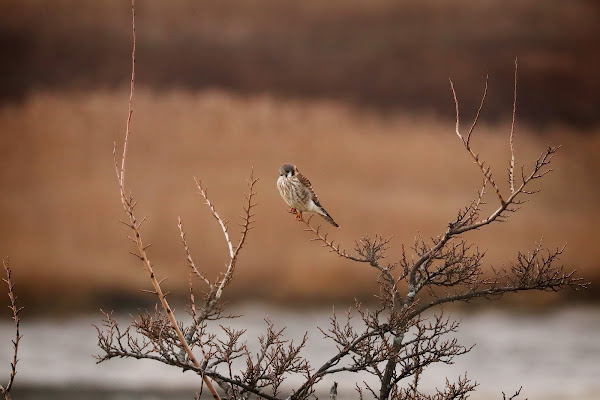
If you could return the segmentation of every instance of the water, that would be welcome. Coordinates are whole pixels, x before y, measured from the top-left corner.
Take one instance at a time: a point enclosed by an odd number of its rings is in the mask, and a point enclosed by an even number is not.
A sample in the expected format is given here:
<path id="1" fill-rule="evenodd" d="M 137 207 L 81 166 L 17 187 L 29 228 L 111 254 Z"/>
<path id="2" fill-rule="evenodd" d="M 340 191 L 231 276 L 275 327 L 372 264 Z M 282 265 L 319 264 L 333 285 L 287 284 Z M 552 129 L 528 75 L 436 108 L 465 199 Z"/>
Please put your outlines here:
<path id="1" fill-rule="evenodd" d="M 437 365 L 428 369 L 423 377 L 422 388 L 427 392 L 443 386 L 446 378 L 454 380 L 468 370 L 468 377 L 480 384 L 472 399 L 502 399 L 502 391 L 511 394 L 523 385 L 522 395 L 517 399 L 568 399 L 587 400 L 600 398 L 600 308 L 574 307 L 543 314 L 517 313 L 502 311 L 482 311 L 464 314 L 456 313 L 447 315 L 462 321 L 456 337 L 463 346 L 476 345 L 470 353 L 456 358 L 454 365 Z M 91 355 L 99 353 L 95 328 L 91 324 L 100 322 L 100 315 L 59 320 L 29 319 L 24 314 L 22 324 L 22 340 L 19 355 L 20 360 L 13 399 L 132 399 L 193 399 L 195 391 L 199 389 L 199 377 L 190 372 L 185 372 L 148 360 L 116 359 L 97 365 Z M 335 347 L 331 342 L 323 339 L 316 327 L 327 328 L 329 321 L 330 311 L 314 311 L 298 312 L 255 305 L 238 311 L 245 316 L 225 322 L 234 328 L 248 330 L 245 337 L 251 347 L 257 342 L 256 337 L 264 331 L 266 325 L 263 319 L 266 314 L 277 327 L 287 326 L 286 337 L 298 339 L 308 330 L 310 342 L 303 354 L 312 361 L 312 366 L 318 366 L 332 356 Z M 0 322 L 0 378 L 4 384 L 12 357 L 10 339 L 14 334 L 9 320 Z M 339 381 L 340 398 L 358 398 L 353 389 L 355 382 L 370 378 L 349 373 L 325 379 L 318 389 L 326 394 L 333 381 Z M 287 381 L 292 386 L 301 380 L 293 377 Z M 119 319 L 123 324 L 129 320 L 124 314 Z"/>

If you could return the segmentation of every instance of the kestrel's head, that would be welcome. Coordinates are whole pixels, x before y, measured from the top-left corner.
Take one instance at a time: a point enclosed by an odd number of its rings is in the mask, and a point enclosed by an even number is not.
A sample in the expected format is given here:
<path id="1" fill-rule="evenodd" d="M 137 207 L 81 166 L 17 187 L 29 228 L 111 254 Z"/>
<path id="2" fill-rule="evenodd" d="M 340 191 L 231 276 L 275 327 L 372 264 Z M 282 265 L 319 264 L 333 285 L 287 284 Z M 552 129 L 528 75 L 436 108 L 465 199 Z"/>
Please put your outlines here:
<path id="1" fill-rule="evenodd" d="M 284 177 L 289 178 L 295 175 L 298 171 L 295 165 L 291 164 L 284 164 L 280 167 L 279 171 L 280 175 Z"/>

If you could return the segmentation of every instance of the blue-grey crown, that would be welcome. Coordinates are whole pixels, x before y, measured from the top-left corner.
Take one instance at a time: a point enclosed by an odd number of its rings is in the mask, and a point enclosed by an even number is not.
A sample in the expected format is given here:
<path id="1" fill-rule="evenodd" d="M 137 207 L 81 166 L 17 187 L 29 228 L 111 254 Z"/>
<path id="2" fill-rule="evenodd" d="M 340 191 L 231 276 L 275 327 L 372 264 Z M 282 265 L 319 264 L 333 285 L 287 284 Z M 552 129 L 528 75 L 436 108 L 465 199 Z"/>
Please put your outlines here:
<path id="1" fill-rule="evenodd" d="M 286 176 L 291 172 L 292 175 L 294 175 L 295 166 L 292 164 L 284 164 L 279 168 L 280 175 L 286 175 Z"/>

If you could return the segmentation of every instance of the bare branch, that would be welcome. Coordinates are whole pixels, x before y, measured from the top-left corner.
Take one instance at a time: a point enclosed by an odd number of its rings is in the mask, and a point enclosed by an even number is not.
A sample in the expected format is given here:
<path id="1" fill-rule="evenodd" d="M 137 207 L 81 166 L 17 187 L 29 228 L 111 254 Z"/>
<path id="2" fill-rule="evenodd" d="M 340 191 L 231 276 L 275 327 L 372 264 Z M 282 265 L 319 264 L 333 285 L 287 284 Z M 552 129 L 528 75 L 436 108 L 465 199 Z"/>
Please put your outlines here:
<path id="1" fill-rule="evenodd" d="M 512 400 L 519 396 L 522 390 L 522 387 L 520 387 L 513 395 L 507 398 L 505 393 L 503 392 L 502 391 L 503 399 L 504 400 Z M 525 400 L 527 400 L 526 398 Z"/>
<path id="2" fill-rule="evenodd" d="M 156 277 L 152 266 L 146 253 L 147 246 L 144 245 L 139 229 L 143 220 L 139 223 L 134 214 L 134 210 L 136 203 L 131 195 L 126 194 L 125 183 L 125 169 L 128 143 L 131 130 L 131 119 L 133 111 L 133 98 L 135 78 L 135 53 L 136 47 L 135 24 L 135 0 L 132 0 L 132 32 L 133 36 L 132 59 L 132 70 L 129 103 L 129 110 L 126 125 L 126 130 L 121 161 L 121 166 L 120 171 L 117 166 L 116 157 L 116 143 L 113 152 L 116 171 L 119 185 L 121 201 L 129 220 L 129 226 L 133 232 L 133 238 L 137 246 L 138 256 L 142 262 L 149 276 L 155 291 L 168 317 L 173 328 L 177 334 L 181 348 L 184 349 L 193 365 L 200 368 L 200 365 L 185 339 L 183 334 L 171 309 Z M 220 399 L 211 382 L 203 376 L 204 382 L 215 399 Z"/>
<path id="3" fill-rule="evenodd" d="M 455 329 L 451 322 L 438 320 L 432 327 L 434 335 L 428 338 L 418 320 L 424 311 L 434 306 L 455 301 L 469 301 L 476 298 L 496 299 L 507 293 L 529 290 L 556 291 L 566 288 L 579 289 L 588 285 L 556 263 L 563 250 L 543 251 L 540 245 L 528 254 L 519 253 L 508 271 L 496 271 L 490 276 L 483 270 L 483 258 L 485 254 L 461 238 L 462 234 L 496 222 L 506 221 L 509 213 L 514 213 L 524 201 L 521 196 L 537 193 L 529 188 L 531 182 L 544 176 L 553 170 L 548 166 L 559 147 L 549 146 L 538 158 L 528 174 L 522 167 L 521 182 L 517 185 L 514 174 L 516 162 L 514 141 L 517 93 L 517 60 L 515 60 L 515 84 L 511 130 L 509 140 L 510 147 L 509 176 L 510 193 L 505 197 L 492 176 L 491 168 L 473 151 L 471 140 L 485 102 L 488 86 L 487 76 L 484 92 L 474 120 L 466 136 L 460 133 L 460 111 L 454 84 L 450 82 L 456 109 L 456 133 L 465 148 L 483 174 L 483 182 L 474 200 L 458 213 L 457 217 L 442 234 L 428 241 L 418 239 L 413 248 L 417 257 L 412 261 L 403 247 L 402 256 L 397 263 L 385 266 L 381 264 L 389 240 L 377 236 L 372 240 L 366 237 L 357 242 L 354 255 L 349 253 L 306 220 L 306 230 L 314 234 L 314 239 L 339 256 L 351 261 L 370 264 L 380 270 L 381 307 L 389 316 L 386 324 L 380 323 L 380 312 L 364 313 L 356 306 L 366 325 L 365 332 L 357 332 L 350 324 L 340 325 L 334 315 L 331 329 L 323 332 L 326 337 L 332 339 L 338 347 L 337 353 L 311 376 L 294 395 L 297 400 L 308 394 L 314 384 L 324 375 L 345 371 L 366 371 L 378 377 L 381 383 L 379 393 L 366 386 L 378 400 L 395 399 L 443 399 L 466 398 L 476 385 L 469 382 L 466 376 L 454 384 L 447 383 L 447 388 L 433 396 L 424 395 L 417 390 L 422 369 L 432 363 L 451 362 L 452 358 L 470 350 L 450 341 L 440 341 L 438 336 Z M 485 218 L 480 217 L 487 185 L 493 187 L 500 205 Z M 407 294 L 401 297 L 397 287 L 399 280 L 407 280 Z M 411 375 L 414 379 L 405 391 L 397 383 Z M 423 303 L 417 296 L 424 288 L 433 299 Z M 417 338 L 406 340 L 410 327 L 417 327 Z M 401 273 L 395 277 L 393 272 L 396 265 L 401 265 Z M 352 361 L 342 365 L 338 364 L 344 357 L 350 357 Z"/>
<path id="4" fill-rule="evenodd" d="M 501 272 L 495 272 L 494 276 L 486 280 L 482 280 L 470 285 L 466 291 L 436 299 L 424 304 L 417 308 L 411 313 L 411 317 L 416 317 L 433 306 L 456 301 L 469 301 L 476 298 L 482 298 L 495 299 L 507 293 L 514 292 L 535 290 L 542 291 L 556 291 L 566 288 L 577 290 L 586 288 L 589 283 L 585 282 L 580 278 L 574 277 L 575 271 L 565 272 L 563 267 L 558 267 L 554 265 L 564 249 L 558 249 L 542 253 L 542 248 L 539 243 L 532 252 L 528 254 L 518 253 L 517 260 L 511 267 L 511 275 Z M 487 287 L 481 289 L 479 285 L 486 285 Z"/>
<path id="5" fill-rule="evenodd" d="M 450 82 L 452 92 L 455 103 L 456 111 L 456 133 L 463 143 L 466 149 L 482 172 L 484 176 L 490 183 L 495 190 L 501 204 L 504 204 L 505 202 L 498 186 L 492 177 L 491 168 L 485 167 L 484 163 L 480 161 L 479 156 L 474 153 L 470 145 L 471 134 L 475 127 L 477 122 L 487 94 L 488 82 L 488 78 L 486 75 L 486 82 L 483 96 L 474 121 L 469 131 L 466 140 L 459 130 L 460 121 L 459 116 L 459 106 L 457 96 L 451 79 Z"/>
<path id="6" fill-rule="evenodd" d="M 336 245 L 332 239 L 332 241 L 328 240 L 328 234 L 323 235 L 321 232 L 321 226 L 313 227 L 310 223 L 313 217 L 312 214 L 308 220 L 301 219 L 307 227 L 305 230 L 311 232 L 315 235 L 314 241 L 320 241 L 323 243 L 323 247 L 327 247 L 331 252 L 335 252 L 339 256 L 346 259 L 358 262 L 364 262 L 368 264 L 369 260 L 351 255 L 341 248 L 339 244 Z"/>
<path id="7" fill-rule="evenodd" d="M 477 112 L 471 127 L 469 130 L 466 141 L 466 145 L 468 149 L 470 146 L 470 142 L 471 136 L 477 123 L 479 119 L 480 114 L 486 99 L 488 87 L 489 75 L 486 75 L 484 92 L 481 99 L 480 105 L 477 110 Z"/>
<path id="8" fill-rule="evenodd" d="M 10 303 L 9 308 L 12 312 L 12 316 L 15 326 L 15 339 L 12 341 L 13 345 L 13 359 L 11 363 L 11 371 L 8 382 L 4 388 L 1 384 L 0 387 L 0 391 L 4 396 L 6 400 L 11 400 L 10 391 L 14 382 L 17 371 L 16 369 L 18 361 L 18 354 L 19 342 L 22 337 L 20 334 L 20 322 L 19 313 L 22 311 L 23 307 L 18 307 L 16 303 L 17 297 L 14 293 L 14 287 L 15 285 L 12 279 L 12 270 L 8 259 L 3 260 L 3 264 L 6 275 L 6 278 L 1 279 L 8 285 L 8 295 Z"/>
<path id="9" fill-rule="evenodd" d="M 517 58 L 515 58 L 514 86 L 513 103 L 511 129 L 509 141 L 510 145 L 511 157 L 509 169 L 509 182 L 511 190 L 511 194 L 515 192 L 514 174 L 515 162 L 514 136 L 515 126 L 516 109 L 517 97 L 517 73 L 518 67 Z"/>
<path id="10" fill-rule="evenodd" d="M 135 77 L 135 66 L 136 42 L 135 15 L 135 0 L 132 0 L 131 4 L 132 12 L 132 35 L 133 39 L 132 50 L 132 62 L 130 86 L 130 91 L 128 111 L 126 126 L 126 130 L 121 161 L 120 171 L 117 167 L 117 174 L 119 182 L 119 186 L 124 190 L 125 169 L 125 165 L 127 153 L 127 147 L 130 131 L 131 133 L 131 123 L 133 111 L 133 100 Z M 115 155 L 115 168 L 116 166 L 116 144 L 115 142 L 113 154 Z M 124 192 L 120 193 L 124 198 Z"/>
<path id="11" fill-rule="evenodd" d="M 199 191 L 199 193 L 204 199 L 206 203 L 210 209 L 213 216 L 218 222 L 224 234 L 226 243 L 228 247 L 229 255 L 232 260 L 234 256 L 234 252 L 232 243 L 230 239 L 228 231 L 227 222 L 221 219 L 213 204 L 209 200 L 206 189 L 202 188 L 202 182 L 197 180 L 194 176 L 194 180 Z"/>
<path id="12" fill-rule="evenodd" d="M 229 264 L 225 273 L 218 286 L 215 296 L 217 300 L 220 298 L 224 289 L 232 279 L 239 253 L 246 241 L 248 232 L 252 229 L 252 225 L 254 222 L 253 218 L 256 214 L 253 214 L 253 208 L 258 204 L 253 202 L 256 195 L 254 188 L 259 178 L 254 178 L 254 173 L 252 167 L 249 179 L 247 183 L 249 191 L 246 195 L 247 202 L 244 208 L 244 213 L 242 217 L 242 231 L 240 239 L 234 250 L 232 250 L 231 242 L 228 241 L 231 257 Z M 222 226 L 223 226 L 222 222 L 214 210 L 214 209 L 211 205 L 211 208 Z M 227 239 L 227 234 L 224 229 L 225 235 Z M 208 205 L 209 204 L 208 200 L 205 196 Z"/>
<path id="13" fill-rule="evenodd" d="M 194 262 L 191 256 L 190 252 L 185 236 L 185 232 L 183 229 L 183 225 L 180 217 L 178 217 L 178 226 L 183 244 L 186 254 L 187 259 L 191 269 L 191 272 L 195 274 L 199 278 L 208 286 L 211 291 L 213 287 L 210 281 L 206 278 L 204 274 L 199 271 Z"/>

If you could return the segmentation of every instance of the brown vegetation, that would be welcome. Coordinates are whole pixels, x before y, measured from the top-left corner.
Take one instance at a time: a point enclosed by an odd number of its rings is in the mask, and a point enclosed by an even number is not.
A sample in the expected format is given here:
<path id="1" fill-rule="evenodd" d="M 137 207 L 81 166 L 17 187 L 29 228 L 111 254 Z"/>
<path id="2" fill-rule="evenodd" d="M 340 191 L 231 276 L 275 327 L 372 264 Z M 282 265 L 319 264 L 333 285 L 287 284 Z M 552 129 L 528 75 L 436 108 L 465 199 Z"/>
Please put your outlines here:
<path id="1" fill-rule="evenodd" d="M 216 274 L 226 250 L 214 234 L 217 229 L 197 201 L 193 176 L 201 177 L 224 215 L 238 215 L 239 189 L 251 165 L 261 180 L 258 185 L 260 206 L 257 210 L 258 222 L 237 281 L 232 284 L 229 296 L 247 299 L 312 302 L 317 304 L 326 299 L 368 298 L 373 288 L 366 271 L 325 254 L 307 252 L 307 236 L 289 216 L 276 188 L 277 168 L 284 162 L 293 162 L 309 176 L 320 196 L 340 221 L 339 240 L 349 243 L 366 232 L 394 235 L 393 243 L 411 243 L 416 231 L 428 238 L 448 223 L 447 218 L 478 190 L 480 179 L 468 159 L 455 156 L 460 147 L 452 125 L 433 118 L 413 118 L 400 112 L 386 117 L 337 103 L 282 100 L 266 96 L 239 97 L 219 92 L 184 93 L 175 91 L 160 95 L 143 88 L 137 91 L 134 130 L 144 133 L 135 137 L 129 174 L 136 194 L 144 200 L 141 213 L 152 213 L 145 226 L 149 242 L 163 244 L 152 250 L 157 268 L 177 276 L 186 270 L 177 236 L 177 216 L 186 220 L 188 241 L 198 247 L 198 261 L 212 278 Z M 113 141 L 120 137 L 126 91 L 112 92 L 32 94 L 22 106 L 5 106 L 0 109 L 0 182 L 4 189 L 0 194 L 0 244 L 20 264 L 21 296 L 42 306 L 51 295 L 57 307 L 97 307 L 99 297 L 114 299 L 116 307 L 137 294 L 144 281 L 122 256 L 127 244 L 119 240 L 120 225 L 114 220 L 118 202 L 114 195 L 115 183 L 110 157 Z M 495 265 L 515 248 L 531 245 L 543 236 L 545 246 L 554 247 L 569 243 L 562 261 L 576 266 L 587 280 L 598 278 L 598 224 L 600 135 L 596 132 L 582 138 L 564 127 L 542 130 L 520 126 L 517 154 L 524 159 L 535 158 L 548 141 L 564 144 L 552 178 L 538 186 L 544 193 L 523 206 L 527 210 L 521 218 L 491 230 L 472 234 L 488 251 L 488 260 Z M 498 171 L 507 166 L 504 160 L 510 149 L 499 132 L 507 132 L 507 124 L 481 125 L 476 142 L 481 152 Z M 185 282 L 167 282 L 168 291 L 186 293 Z M 333 285 L 341 271 L 345 272 L 343 285 Z M 450 96 L 448 114 L 454 113 Z"/>

